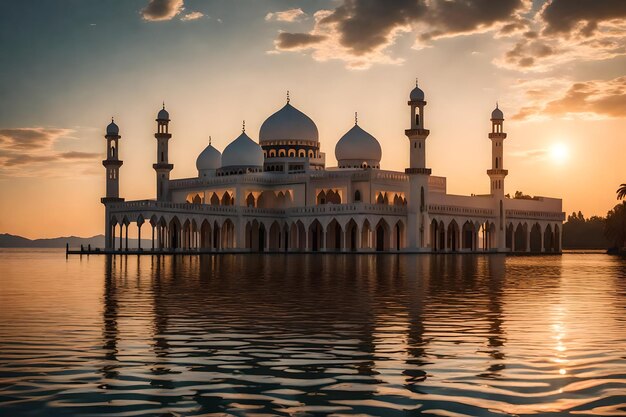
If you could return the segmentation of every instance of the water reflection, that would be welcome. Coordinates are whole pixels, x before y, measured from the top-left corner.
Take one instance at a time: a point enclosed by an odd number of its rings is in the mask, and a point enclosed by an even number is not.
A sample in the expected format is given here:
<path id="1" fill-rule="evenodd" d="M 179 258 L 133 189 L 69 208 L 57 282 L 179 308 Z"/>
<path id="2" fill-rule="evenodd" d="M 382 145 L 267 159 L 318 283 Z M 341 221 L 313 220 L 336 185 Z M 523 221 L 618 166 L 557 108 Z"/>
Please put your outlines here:
<path id="1" fill-rule="evenodd" d="M 213 413 L 240 415 L 393 415 L 420 414 L 484 416 L 497 415 L 617 414 L 623 412 L 626 366 L 623 351 L 626 330 L 623 318 L 626 270 L 622 261 L 600 255 L 518 258 L 479 256 L 222 255 L 216 256 L 93 257 L 81 260 L 70 258 L 59 273 L 59 281 L 48 281 L 49 289 L 65 291 L 62 304 L 54 304 L 55 291 L 42 291 L 40 276 L 21 275 L 2 282 L 0 328 L 0 399 L 10 415 L 42 414 L 67 415 L 207 415 Z M 33 310 L 21 296 L 24 280 L 31 280 L 27 295 L 40 306 Z M 48 356 L 41 358 L 33 341 L 47 340 Z"/>

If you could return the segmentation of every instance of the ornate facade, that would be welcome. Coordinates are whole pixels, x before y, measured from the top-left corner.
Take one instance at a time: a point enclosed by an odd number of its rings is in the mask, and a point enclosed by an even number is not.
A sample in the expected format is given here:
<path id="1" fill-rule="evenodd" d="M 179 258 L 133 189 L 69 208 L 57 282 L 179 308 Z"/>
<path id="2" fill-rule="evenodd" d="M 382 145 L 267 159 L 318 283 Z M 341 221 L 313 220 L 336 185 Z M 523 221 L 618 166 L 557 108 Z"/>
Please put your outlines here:
<path id="1" fill-rule="evenodd" d="M 446 178 L 432 175 L 426 163 L 426 147 L 429 134 L 425 121 L 425 93 L 417 85 L 409 94 L 410 126 L 405 132 L 408 139 L 409 161 L 404 173 L 380 169 L 382 150 L 378 141 L 357 123 L 340 139 L 335 148 L 337 167 L 327 169 L 315 122 L 288 102 L 284 107 L 269 117 L 261 126 L 258 144 L 244 131 L 220 153 L 211 143 L 199 155 L 196 162 L 198 176 L 194 178 L 169 179 L 173 167 L 168 158 L 168 148 L 171 137 L 169 114 L 163 105 L 157 116 L 157 156 L 153 166 L 156 177 L 156 200 L 126 201 L 119 197 L 119 178 L 122 162 L 117 155 L 121 138 L 118 126 L 112 121 L 106 128 L 107 159 L 103 161 L 106 171 L 106 197 L 102 198 L 105 209 L 105 238 L 107 251 L 128 251 L 128 228 L 137 227 L 139 239 L 149 239 L 151 243 L 139 251 L 152 252 L 359 252 L 378 251 L 425 252 L 560 252 L 562 223 L 564 218 L 561 199 L 542 197 L 515 200 L 504 194 L 507 173 L 504 162 L 504 115 L 498 107 L 491 114 L 492 163 L 487 172 L 490 182 L 490 194 L 466 196 L 446 194 Z"/>

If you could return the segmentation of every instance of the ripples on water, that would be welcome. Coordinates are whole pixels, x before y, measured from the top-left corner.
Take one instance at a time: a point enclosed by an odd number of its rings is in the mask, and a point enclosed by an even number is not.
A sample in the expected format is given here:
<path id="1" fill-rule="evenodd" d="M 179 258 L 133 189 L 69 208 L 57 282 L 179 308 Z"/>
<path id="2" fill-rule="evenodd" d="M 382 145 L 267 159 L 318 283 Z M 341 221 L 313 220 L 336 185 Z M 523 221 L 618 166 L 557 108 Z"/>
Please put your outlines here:
<path id="1" fill-rule="evenodd" d="M 355 415 L 390 416 L 420 415 L 461 416 L 542 415 L 626 415 L 626 261 L 600 254 L 541 257 L 390 255 L 233 255 L 190 257 L 64 257 L 59 251 L 0 251 L 0 416 L 44 415 L 55 416 Z"/>

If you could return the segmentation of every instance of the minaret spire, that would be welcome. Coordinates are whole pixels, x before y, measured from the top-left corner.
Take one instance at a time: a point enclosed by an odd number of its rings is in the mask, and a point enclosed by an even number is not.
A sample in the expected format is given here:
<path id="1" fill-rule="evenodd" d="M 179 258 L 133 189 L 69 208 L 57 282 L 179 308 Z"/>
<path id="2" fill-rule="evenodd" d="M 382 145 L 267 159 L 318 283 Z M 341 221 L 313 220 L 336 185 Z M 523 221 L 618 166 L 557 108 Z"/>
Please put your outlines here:
<path id="1" fill-rule="evenodd" d="M 245 133 L 245 120 L 244 118 L 242 125 L 242 133 Z"/>
<path id="2" fill-rule="evenodd" d="M 287 91 L 287 95 L 286 93 L 287 100 L 287 104 L 291 103 L 290 102 L 290 94 L 288 89 Z"/>

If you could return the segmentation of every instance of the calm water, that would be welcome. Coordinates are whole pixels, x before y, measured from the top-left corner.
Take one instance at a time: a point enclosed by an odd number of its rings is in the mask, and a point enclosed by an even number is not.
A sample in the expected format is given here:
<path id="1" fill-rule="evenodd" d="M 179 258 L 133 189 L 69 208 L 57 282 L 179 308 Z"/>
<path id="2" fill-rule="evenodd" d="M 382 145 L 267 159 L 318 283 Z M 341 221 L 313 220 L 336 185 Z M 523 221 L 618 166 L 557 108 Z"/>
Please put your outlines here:
<path id="1" fill-rule="evenodd" d="M 543 257 L 372 255 L 261 255 L 185 257 L 65 257 L 61 251 L 0 250 L 0 416 L 44 415 L 51 416 L 364 415 L 498 416 L 507 415 L 626 415 L 626 260 L 597 254 Z"/>

